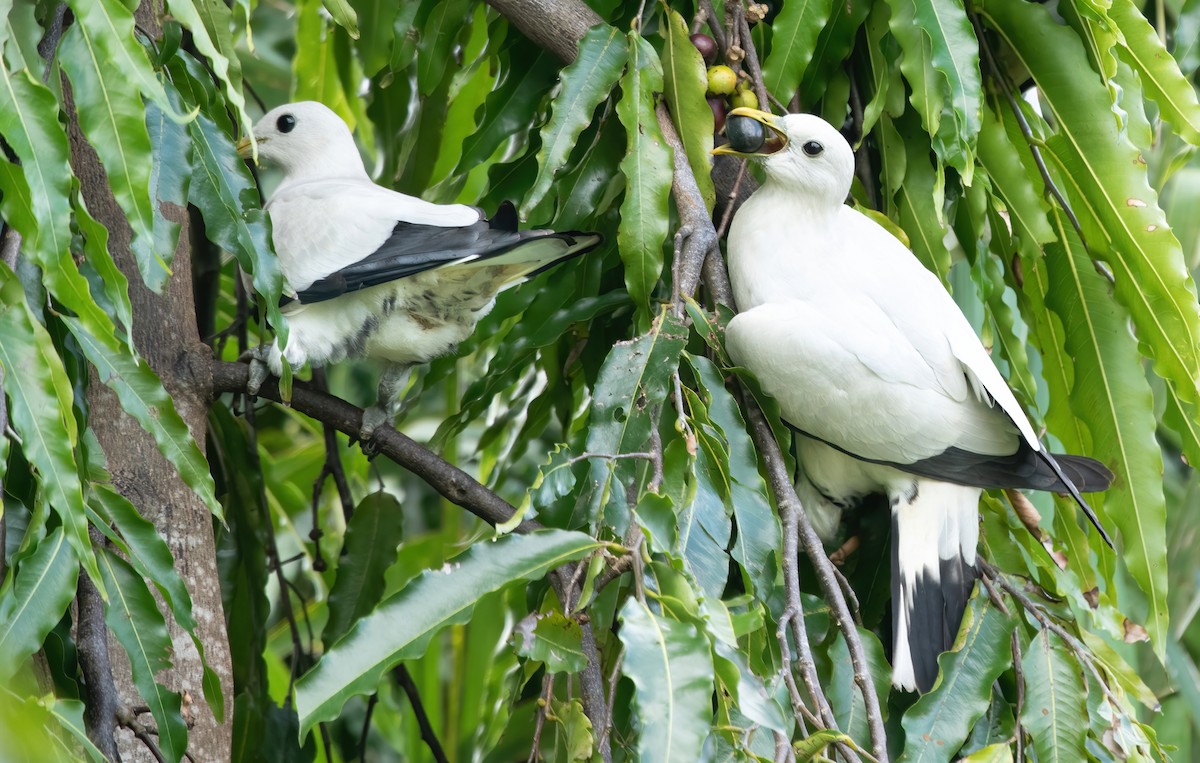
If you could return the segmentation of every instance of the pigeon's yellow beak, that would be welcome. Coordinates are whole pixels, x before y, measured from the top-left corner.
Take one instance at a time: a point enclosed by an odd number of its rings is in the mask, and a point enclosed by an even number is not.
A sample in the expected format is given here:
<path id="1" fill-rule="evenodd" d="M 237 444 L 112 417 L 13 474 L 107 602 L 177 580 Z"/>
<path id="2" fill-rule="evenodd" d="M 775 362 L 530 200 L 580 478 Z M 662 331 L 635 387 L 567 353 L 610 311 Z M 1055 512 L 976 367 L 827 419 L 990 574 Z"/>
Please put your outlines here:
<path id="1" fill-rule="evenodd" d="M 787 145 L 787 136 L 779 117 L 770 113 L 747 107 L 738 107 L 729 112 L 727 116 L 724 131 L 729 142 L 712 150 L 713 155 L 756 156 L 764 156 L 776 153 Z"/>
<path id="2" fill-rule="evenodd" d="M 255 144 L 255 140 L 251 137 L 244 137 L 236 143 L 236 149 L 239 156 L 244 159 L 252 157 L 256 155 Z"/>

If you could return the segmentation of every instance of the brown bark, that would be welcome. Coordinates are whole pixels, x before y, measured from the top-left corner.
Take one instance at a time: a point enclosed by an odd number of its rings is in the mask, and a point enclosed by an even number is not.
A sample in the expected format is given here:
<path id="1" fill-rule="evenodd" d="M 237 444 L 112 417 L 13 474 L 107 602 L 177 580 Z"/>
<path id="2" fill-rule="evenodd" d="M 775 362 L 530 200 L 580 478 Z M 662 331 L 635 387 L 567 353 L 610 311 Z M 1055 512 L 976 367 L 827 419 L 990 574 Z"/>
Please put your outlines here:
<path id="1" fill-rule="evenodd" d="M 185 208 L 161 203 L 163 214 L 183 225 L 174 257 L 173 274 L 163 294 L 154 294 L 143 284 L 130 248 L 131 228 L 113 196 L 99 158 L 81 133 L 69 86 L 64 77 L 64 93 L 73 168 L 90 211 L 109 231 L 109 249 L 128 280 L 133 314 L 133 338 L 138 352 L 159 376 L 196 441 L 204 448 L 207 410 L 211 387 L 211 352 L 198 336 L 192 292 L 187 212 Z M 191 595 L 198 636 L 205 648 L 207 659 L 227 692 L 233 690 L 232 671 L 217 573 L 212 519 L 208 510 L 158 450 L 151 436 L 123 411 L 115 395 L 93 378 L 88 390 L 89 422 L 104 450 L 115 487 L 156 527 L 167 543 Z M 230 722 L 218 725 L 202 694 L 202 664 L 189 636 L 171 620 L 172 667 L 157 676 L 164 685 L 183 694 L 185 719 L 191 724 L 188 751 L 197 762 L 229 760 L 232 730 Z M 109 644 L 114 661 L 114 679 L 122 703 L 131 707 L 143 705 L 134 687 L 121 648 L 114 643 Z M 125 731 L 119 741 L 121 758 L 129 762 L 154 760 L 147 748 Z M 157 11 L 150 3 L 142 3 L 136 15 L 142 29 L 158 32 Z M 227 716 L 233 703 L 226 702 Z"/>

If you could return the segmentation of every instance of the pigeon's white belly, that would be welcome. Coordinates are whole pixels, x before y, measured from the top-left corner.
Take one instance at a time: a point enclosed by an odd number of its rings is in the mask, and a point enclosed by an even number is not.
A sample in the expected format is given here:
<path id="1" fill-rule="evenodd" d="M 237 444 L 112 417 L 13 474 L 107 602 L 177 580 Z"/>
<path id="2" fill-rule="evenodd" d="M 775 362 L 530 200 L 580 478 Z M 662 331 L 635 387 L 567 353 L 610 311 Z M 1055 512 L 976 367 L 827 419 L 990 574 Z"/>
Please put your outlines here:
<path id="1" fill-rule="evenodd" d="M 308 304 L 293 303 L 284 309 L 289 329 L 288 341 L 280 353 L 294 369 L 307 362 L 318 367 L 350 357 L 369 357 L 400 364 L 422 363 L 450 352 L 473 332 L 476 323 L 490 311 L 494 303 L 495 289 L 480 289 L 491 283 L 449 283 L 462 280 L 443 277 L 438 270 L 349 293 L 327 301 Z M 270 363 L 275 374 L 281 370 L 279 354 L 273 353 Z"/>

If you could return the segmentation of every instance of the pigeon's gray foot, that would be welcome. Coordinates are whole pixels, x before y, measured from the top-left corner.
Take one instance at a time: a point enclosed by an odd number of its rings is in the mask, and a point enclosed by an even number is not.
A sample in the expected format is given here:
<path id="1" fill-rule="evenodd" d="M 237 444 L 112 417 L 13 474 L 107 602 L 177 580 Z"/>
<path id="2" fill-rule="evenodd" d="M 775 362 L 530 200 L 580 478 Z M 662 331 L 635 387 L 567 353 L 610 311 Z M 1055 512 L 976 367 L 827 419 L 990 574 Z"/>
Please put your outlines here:
<path id="1" fill-rule="evenodd" d="M 410 366 L 406 364 L 394 364 L 386 369 L 377 387 L 377 400 L 375 404 L 364 410 L 359 435 L 362 450 L 368 457 L 378 454 L 378 444 L 374 438 L 379 427 L 392 424 L 401 407 L 402 400 L 399 396 L 406 385 Z"/>
<path id="2" fill-rule="evenodd" d="M 249 378 L 247 384 L 247 391 L 252 395 L 257 395 L 262 383 L 271 375 L 267 362 L 271 345 L 264 344 L 253 348 L 242 354 L 238 360 L 249 363 Z"/>

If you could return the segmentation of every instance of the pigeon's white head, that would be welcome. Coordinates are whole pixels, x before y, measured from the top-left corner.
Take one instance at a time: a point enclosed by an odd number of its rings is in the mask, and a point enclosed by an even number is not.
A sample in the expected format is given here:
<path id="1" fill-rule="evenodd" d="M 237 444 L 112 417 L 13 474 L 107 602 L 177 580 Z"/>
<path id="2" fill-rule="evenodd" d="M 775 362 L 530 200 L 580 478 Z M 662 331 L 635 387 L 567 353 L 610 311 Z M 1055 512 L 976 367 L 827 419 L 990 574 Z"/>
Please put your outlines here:
<path id="1" fill-rule="evenodd" d="M 732 110 L 727 117 L 725 131 L 730 142 L 714 150 L 714 154 L 729 154 L 756 158 L 763 163 L 769 180 L 818 201 L 841 205 L 849 194 L 854 172 L 854 157 L 850 146 L 837 129 L 820 117 L 807 114 L 790 114 L 778 116 L 745 107 Z"/>
<path id="2" fill-rule="evenodd" d="M 257 146 L 260 160 L 278 166 L 284 173 L 288 181 L 303 179 L 318 179 L 365 176 L 365 169 L 348 125 L 334 112 L 319 102 L 306 101 L 282 105 L 265 114 L 253 128 L 253 139 Z M 251 140 L 244 137 L 237 145 L 238 153 L 244 158 L 251 156 Z"/>

